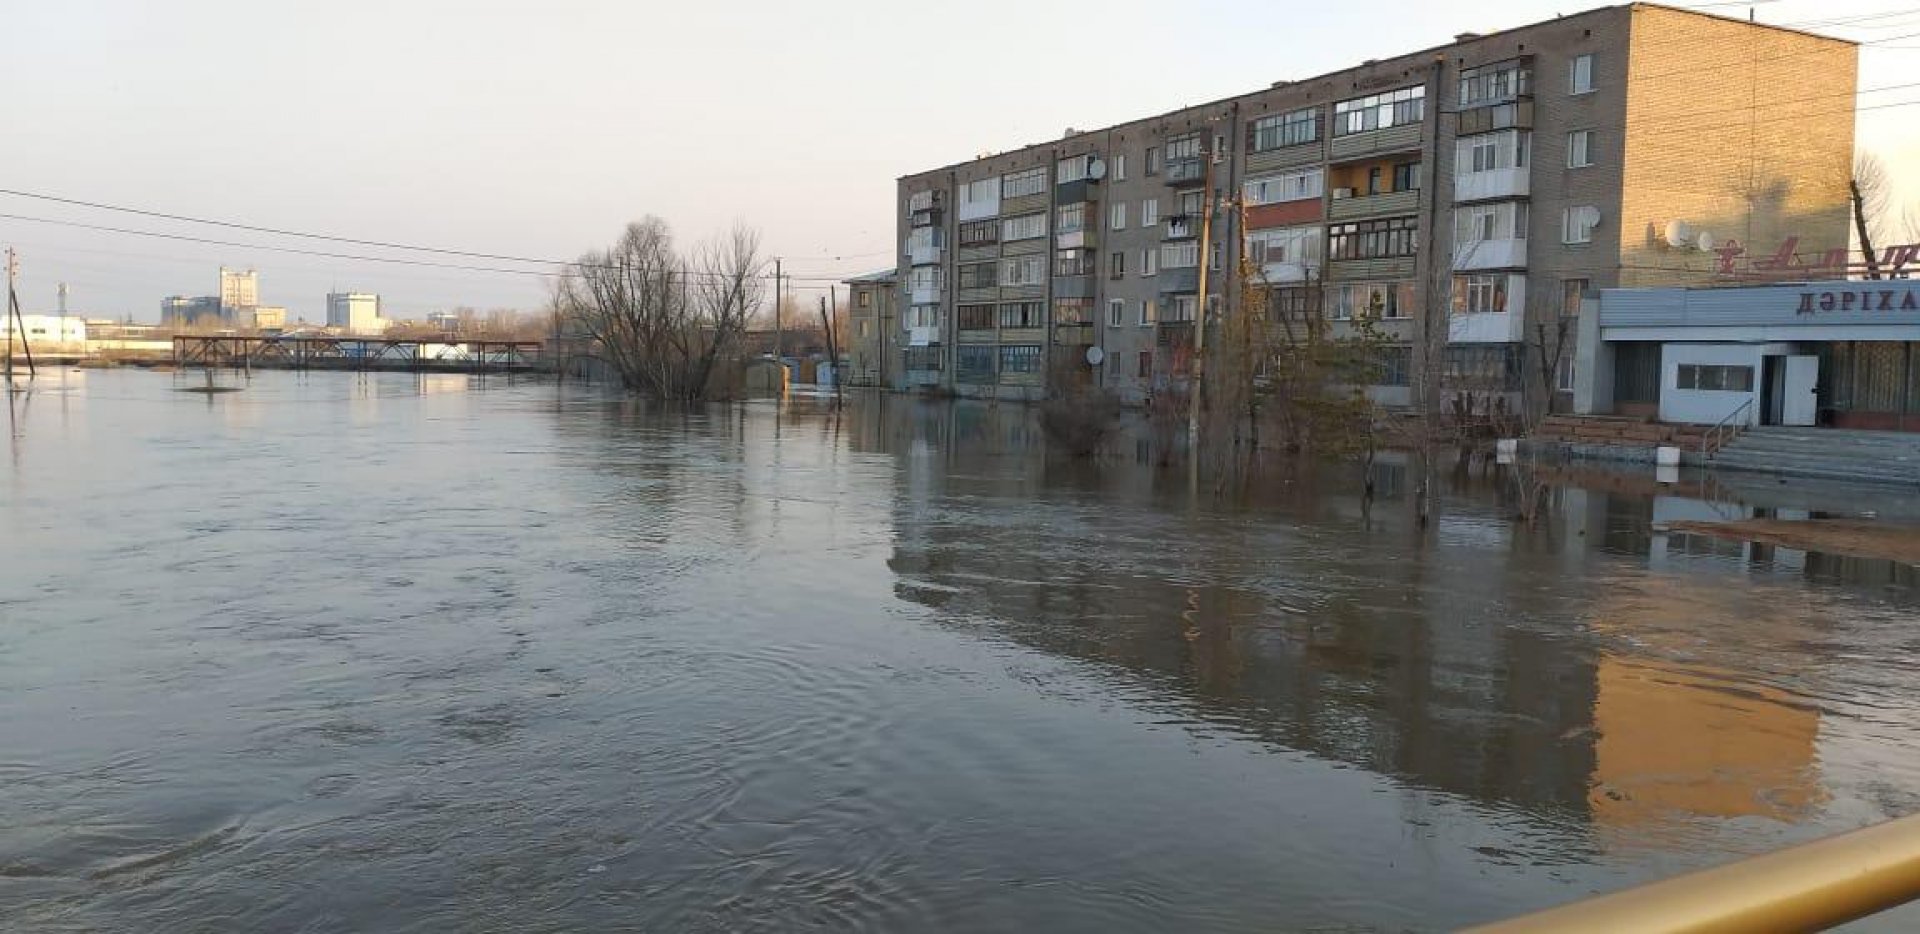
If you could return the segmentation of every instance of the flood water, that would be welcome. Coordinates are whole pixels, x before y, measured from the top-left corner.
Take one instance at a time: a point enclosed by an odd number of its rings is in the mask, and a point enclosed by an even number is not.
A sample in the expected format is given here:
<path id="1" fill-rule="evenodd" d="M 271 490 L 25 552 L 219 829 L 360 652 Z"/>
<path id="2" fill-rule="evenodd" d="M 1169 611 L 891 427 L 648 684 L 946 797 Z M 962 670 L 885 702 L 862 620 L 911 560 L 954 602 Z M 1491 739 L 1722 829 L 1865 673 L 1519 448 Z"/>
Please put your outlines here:
<path id="1" fill-rule="evenodd" d="M 1084 931 L 1423 930 L 1491 920 L 1920 810 L 1920 725 L 1912 715 L 1920 601 L 1912 568 L 1680 536 L 1661 521 L 1743 510 L 1738 495 L 1573 474 L 1533 522 L 1517 521 L 1510 477 L 1444 470 L 1431 524 L 1415 522 L 1412 469 L 1388 457 L 1367 506 L 1348 471 L 1190 494 L 1183 473 L 1160 470 L 1145 438 L 1096 465 L 1050 459 L 1026 409 L 865 398 L 836 420 L 805 401 L 666 413 L 582 387 L 446 376 L 256 373 L 240 393 L 180 392 L 200 375 L 68 370 L 14 401 L 0 481 L 0 929 L 30 931 Z M 1865 928 L 1914 929 L 1920 913 L 1902 912 Z"/>

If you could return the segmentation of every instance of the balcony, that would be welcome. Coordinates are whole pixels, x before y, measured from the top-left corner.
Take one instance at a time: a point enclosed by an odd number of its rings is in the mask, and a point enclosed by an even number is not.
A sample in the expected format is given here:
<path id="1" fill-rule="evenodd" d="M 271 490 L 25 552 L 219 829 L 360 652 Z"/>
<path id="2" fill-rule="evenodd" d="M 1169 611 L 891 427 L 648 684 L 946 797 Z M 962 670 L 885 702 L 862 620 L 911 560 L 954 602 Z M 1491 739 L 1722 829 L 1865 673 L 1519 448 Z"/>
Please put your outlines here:
<path id="1" fill-rule="evenodd" d="M 1091 275 L 1057 276 L 1052 279 L 1052 297 L 1057 298 L 1093 298 L 1096 292 L 1094 279 Z"/>
<path id="2" fill-rule="evenodd" d="M 937 208 L 930 209 L 915 211 L 910 214 L 910 226 L 918 228 L 938 226 L 942 212 Z"/>
<path id="3" fill-rule="evenodd" d="M 1456 175 L 1454 197 L 1456 203 L 1530 196 L 1530 173 L 1528 168 L 1509 168 L 1477 172 L 1469 172 Z"/>
<path id="4" fill-rule="evenodd" d="M 1199 267 L 1168 267 L 1162 266 L 1156 276 L 1158 291 L 1163 294 L 1197 292 Z"/>
<path id="5" fill-rule="evenodd" d="M 1056 235 L 1056 249 L 1063 250 L 1090 249 L 1097 247 L 1097 237 L 1092 229 L 1084 229 L 1063 232 Z"/>
<path id="6" fill-rule="evenodd" d="M 915 347 L 921 347 L 939 344 L 939 335 L 937 326 L 908 327 L 908 346 Z"/>
<path id="7" fill-rule="evenodd" d="M 1336 189 L 1336 196 L 1331 200 L 1328 213 L 1329 219 L 1335 221 L 1351 220 L 1370 217 L 1404 215 L 1416 213 L 1420 205 L 1420 189 L 1413 189 L 1365 196 L 1349 197 L 1338 196 L 1337 192 L 1345 189 Z"/>
<path id="8" fill-rule="evenodd" d="M 1318 277 L 1319 267 L 1317 263 L 1294 262 L 1273 262 L 1264 264 L 1259 267 L 1265 284 L 1289 284 L 1307 281 Z"/>
<path id="9" fill-rule="evenodd" d="M 1514 101 L 1464 109 L 1456 114 L 1456 136 L 1467 136 L 1507 129 L 1531 129 L 1534 125 L 1534 102 L 1528 98 Z"/>
<path id="10" fill-rule="evenodd" d="M 1168 217 L 1165 221 L 1165 239 L 1172 240 L 1181 240 L 1198 238 L 1200 223 L 1200 215 L 1194 215 L 1179 215 Z"/>
<path id="11" fill-rule="evenodd" d="M 939 285 L 919 285 L 909 287 L 909 305 L 931 305 L 938 304 L 942 301 L 943 291 Z"/>
<path id="12" fill-rule="evenodd" d="M 943 247 L 936 245 L 917 245 L 909 248 L 908 253 L 910 264 L 916 266 L 937 265 L 942 261 Z"/>
<path id="13" fill-rule="evenodd" d="M 1206 166 L 1202 157 L 1192 157 L 1191 158 L 1171 159 L 1166 162 L 1163 168 L 1164 181 L 1169 187 L 1182 188 L 1201 185 L 1205 181 Z"/>
<path id="14" fill-rule="evenodd" d="M 1329 157 L 1333 160 L 1343 160 L 1373 155 L 1421 150 L 1424 121 L 1339 136 L 1332 140 L 1329 149 Z"/>
<path id="15" fill-rule="evenodd" d="M 1527 262 L 1527 240 L 1523 238 L 1511 239 L 1493 239 L 1472 241 L 1455 245 L 1454 268 L 1461 271 L 1515 268 L 1524 267 Z"/>

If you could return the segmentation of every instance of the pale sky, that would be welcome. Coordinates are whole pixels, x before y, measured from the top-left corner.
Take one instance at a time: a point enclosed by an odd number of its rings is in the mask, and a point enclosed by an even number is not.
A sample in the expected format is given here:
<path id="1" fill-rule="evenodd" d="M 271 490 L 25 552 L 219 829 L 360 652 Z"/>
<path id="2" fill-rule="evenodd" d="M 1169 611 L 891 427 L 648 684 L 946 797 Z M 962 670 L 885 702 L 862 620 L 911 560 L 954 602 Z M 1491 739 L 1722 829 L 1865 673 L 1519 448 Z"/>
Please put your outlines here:
<path id="1" fill-rule="evenodd" d="M 1456 33 L 1510 27 L 1588 8 L 1563 2 L 1481 0 L 1465 18 L 1457 4 L 1384 0 L 1358 5 L 1199 0 L 761 3 L 613 0 L 15 0 L 0 31 L 0 188 L 299 231 L 526 257 L 567 259 L 610 242 L 628 220 L 657 213 L 688 242 L 746 220 L 807 287 L 892 264 L 897 176 L 1057 137 L 1065 127 L 1094 128 L 1443 43 Z M 58 281 L 70 283 L 74 311 L 153 321 L 163 295 L 215 293 L 220 264 L 259 269 L 262 301 L 319 321 L 329 289 L 380 292 L 389 316 L 406 318 L 453 306 L 536 308 L 545 294 L 537 276 L 406 267 L 174 241 L 0 219 L 0 244 L 19 248 L 26 310 L 52 310 Z M 1920 64 L 1920 10 L 1892 0 L 1773 0 L 1754 7 L 1762 21 L 1789 25 L 1880 16 L 1813 30 L 1862 41 L 1861 88 L 1903 84 Z M 297 248 L 537 269 L 224 230 L 0 195 L 0 213 Z M 1920 106 L 1861 113 L 1858 143 L 1885 156 L 1897 176 L 1920 168 Z M 1862 106 L 1920 99 L 1919 87 L 1862 95 Z M 1713 11 L 1746 16 L 1747 5 L 1712 4 Z"/>

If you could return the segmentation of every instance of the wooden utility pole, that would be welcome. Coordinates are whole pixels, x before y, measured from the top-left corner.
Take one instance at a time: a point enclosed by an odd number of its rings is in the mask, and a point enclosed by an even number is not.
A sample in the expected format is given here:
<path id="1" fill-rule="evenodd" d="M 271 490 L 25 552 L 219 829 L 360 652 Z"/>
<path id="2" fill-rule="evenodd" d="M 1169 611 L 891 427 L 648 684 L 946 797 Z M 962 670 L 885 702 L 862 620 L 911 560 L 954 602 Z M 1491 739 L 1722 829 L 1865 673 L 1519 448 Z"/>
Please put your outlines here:
<path id="1" fill-rule="evenodd" d="M 784 370 L 782 322 L 782 283 L 781 260 L 778 256 L 773 259 L 776 268 L 775 277 L 775 306 L 774 310 L 775 326 L 775 335 L 774 354 L 775 360 Z"/>
<path id="2" fill-rule="evenodd" d="M 17 295 L 16 284 L 18 269 L 18 257 L 14 249 L 9 247 L 7 251 L 8 303 L 8 335 L 4 376 L 8 384 L 8 389 L 12 390 L 14 333 L 18 332 L 22 348 L 26 355 L 29 380 L 37 374 L 31 353 L 31 349 Z"/>
<path id="3" fill-rule="evenodd" d="M 1199 454 L 1200 423 L 1204 383 L 1205 341 L 1206 336 L 1212 218 L 1215 208 L 1213 185 L 1213 161 L 1215 154 L 1210 146 L 1201 153 L 1203 164 L 1203 196 L 1199 246 L 1195 319 L 1189 399 L 1188 438 L 1190 458 L 1198 459 Z"/>
<path id="4" fill-rule="evenodd" d="M 835 322 L 838 316 L 837 293 L 837 286 L 829 285 L 829 300 L 831 307 L 831 315 L 825 319 L 825 327 L 828 350 L 834 381 L 836 408 L 843 404 L 843 395 L 844 375 L 839 358 Z"/>

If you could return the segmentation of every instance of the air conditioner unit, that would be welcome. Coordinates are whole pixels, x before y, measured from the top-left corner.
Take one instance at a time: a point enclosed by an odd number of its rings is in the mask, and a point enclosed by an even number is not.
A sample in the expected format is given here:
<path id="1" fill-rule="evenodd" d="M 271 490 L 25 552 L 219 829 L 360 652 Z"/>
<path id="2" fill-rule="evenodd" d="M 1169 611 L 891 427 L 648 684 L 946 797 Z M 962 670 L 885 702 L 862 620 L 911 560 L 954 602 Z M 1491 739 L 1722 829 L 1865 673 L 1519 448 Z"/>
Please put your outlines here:
<path id="1" fill-rule="evenodd" d="M 1349 187 L 1337 188 L 1332 190 L 1332 198 L 1335 200 L 1349 199 L 1355 197 L 1356 189 Z"/>

